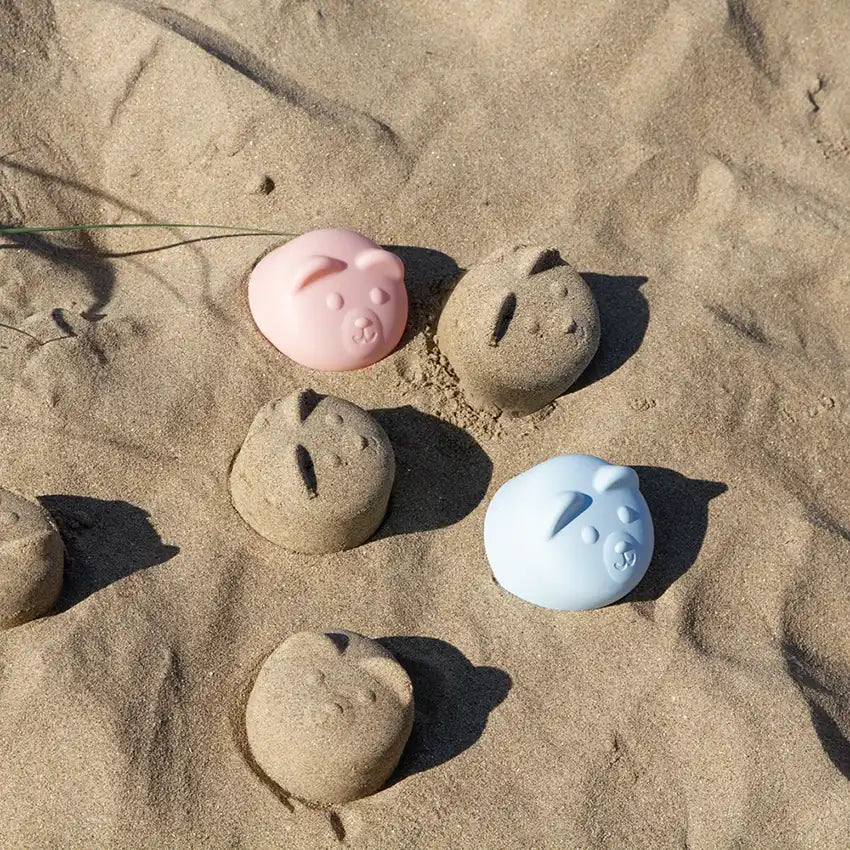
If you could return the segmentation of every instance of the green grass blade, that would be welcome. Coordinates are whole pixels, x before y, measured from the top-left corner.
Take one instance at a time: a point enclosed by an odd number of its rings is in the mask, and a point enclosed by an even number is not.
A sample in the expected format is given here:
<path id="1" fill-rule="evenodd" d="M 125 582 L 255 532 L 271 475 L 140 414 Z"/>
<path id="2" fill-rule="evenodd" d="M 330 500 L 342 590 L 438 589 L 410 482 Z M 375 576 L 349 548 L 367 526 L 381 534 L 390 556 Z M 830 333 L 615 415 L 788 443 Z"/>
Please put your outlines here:
<path id="1" fill-rule="evenodd" d="M 138 228 L 149 228 L 174 229 L 178 228 L 216 230 L 225 232 L 267 236 L 294 237 L 299 234 L 279 232 L 247 227 L 239 227 L 204 224 L 176 223 L 116 223 L 108 224 L 50 226 L 16 227 L 0 227 L 0 235 L 11 235 L 113 229 Z"/>

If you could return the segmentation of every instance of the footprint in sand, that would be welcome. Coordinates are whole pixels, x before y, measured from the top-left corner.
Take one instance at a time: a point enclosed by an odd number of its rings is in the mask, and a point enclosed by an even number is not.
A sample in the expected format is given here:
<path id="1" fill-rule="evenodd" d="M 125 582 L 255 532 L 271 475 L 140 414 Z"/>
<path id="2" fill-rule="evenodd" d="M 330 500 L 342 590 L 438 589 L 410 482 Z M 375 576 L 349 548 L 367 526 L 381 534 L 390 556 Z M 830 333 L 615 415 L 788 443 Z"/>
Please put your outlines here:
<path id="1" fill-rule="evenodd" d="M 595 354 L 600 341 L 600 321 L 597 306 L 589 287 L 573 268 L 563 262 L 557 250 L 540 247 L 518 246 L 498 252 L 466 273 L 449 298 L 438 323 L 438 342 L 457 375 L 466 395 L 473 404 L 521 415 L 533 413 L 563 394 L 576 380 Z"/>
<path id="2" fill-rule="evenodd" d="M 64 548 L 58 529 L 46 511 L 40 505 L 0 487 L 0 630 L 19 625 L 41 616 L 52 607 L 61 589 L 63 576 Z"/>
<path id="3" fill-rule="evenodd" d="M 281 644 L 262 665 L 248 700 L 246 711 L 246 730 L 251 754 L 263 773 L 289 795 L 308 802 L 326 804 L 345 802 L 372 794 L 382 787 L 398 763 L 412 727 L 414 711 L 412 683 L 404 670 L 388 650 L 373 640 L 352 632 L 342 631 L 324 634 L 308 632 L 296 633 Z"/>
<path id="4" fill-rule="evenodd" d="M 256 416 L 230 473 L 231 502 L 246 522 L 266 539 L 297 552 L 322 553 L 339 551 L 360 545 L 375 532 L 385 515 L 395 473 L 394 453 L 387 435 L 370 414 L 350 402 L 306 389 L 264 406 Z"/>

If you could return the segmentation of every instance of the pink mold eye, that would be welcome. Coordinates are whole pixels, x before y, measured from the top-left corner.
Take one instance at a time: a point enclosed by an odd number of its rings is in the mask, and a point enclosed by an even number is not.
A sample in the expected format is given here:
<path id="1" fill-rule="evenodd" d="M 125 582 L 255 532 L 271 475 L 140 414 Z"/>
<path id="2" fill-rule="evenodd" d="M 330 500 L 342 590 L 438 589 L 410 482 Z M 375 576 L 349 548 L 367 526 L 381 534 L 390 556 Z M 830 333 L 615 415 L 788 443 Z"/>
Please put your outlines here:
<path id="1" fill-rule="evenodd" d="M 371 289 L 370 294 L 370 299 L 374 304 L 378 305 L 386 303 L 389 299 L 389 294 L 381 288 L 376 287 Z"/>
<path id="2" fill-rule="evenodd" d="M 331 310 L 339 310 L 343 305 L 343 297 L 338 293 L 334 292 L 327 295 L 326 302 L 327 307 Z"/>

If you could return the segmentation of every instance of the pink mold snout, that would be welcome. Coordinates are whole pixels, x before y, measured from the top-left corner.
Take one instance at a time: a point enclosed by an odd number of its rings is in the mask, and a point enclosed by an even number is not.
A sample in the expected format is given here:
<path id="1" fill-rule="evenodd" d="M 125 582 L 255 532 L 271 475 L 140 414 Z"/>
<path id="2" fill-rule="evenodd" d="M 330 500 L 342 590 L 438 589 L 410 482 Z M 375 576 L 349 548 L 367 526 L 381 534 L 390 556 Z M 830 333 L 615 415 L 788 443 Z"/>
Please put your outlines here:
<path id="1" fill-rule="evenodd" d="M 248 291 L 250 310 L 260 331 L 281 352 L 302 365 L 324 371 L 347 371 L 371 365 L 391 353 L 401 338 L 407 321 L 408 304 L 403 265 L 399 258 L 353 230 L 313 230 L 270 252 L 256 265 L 249 278 Z"/>

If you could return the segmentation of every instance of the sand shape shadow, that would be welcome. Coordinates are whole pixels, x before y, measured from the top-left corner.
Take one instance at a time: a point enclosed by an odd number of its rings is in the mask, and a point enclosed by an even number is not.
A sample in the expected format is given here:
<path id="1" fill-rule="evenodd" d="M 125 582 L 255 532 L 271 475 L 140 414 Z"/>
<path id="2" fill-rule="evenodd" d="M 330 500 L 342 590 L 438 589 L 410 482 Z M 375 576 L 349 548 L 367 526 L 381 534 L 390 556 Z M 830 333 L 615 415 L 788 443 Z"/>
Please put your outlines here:
<path id="1" fill-rule="evenodd" d="M 443 764 L 473 746 L 484 732 L 490 712 L 506 698 L 513 684 L 510 675 L 500 668 L 473 665 L 457 648 L 445 641 L 436 638 L 413 636 L 380 637 L 377 641 L 390 650 L 411 678 L 414 690 L 415 714 L 412 731 L 398 766 L 388 782 L 386 788 L 415 774 Z"/>
<path id="2" fill-rule="evenodd" d="M 68 495 L 46 495 L 38 499 L 51 515 L 59 528 L 66 550 L 63 588 L 53 613 L 61 613 L 96 592 L 119 580 L 140 570 L 166 562 L 180 552 L 179 546 L 165 545 L 151 523 L 147 512 L 129 502 Z"/>
<path id="3" fill-rule="evenodd" d="M 492 473 L 492 463 L 486 452 L 471 435 L 454 425 L 409 406 L 370 410 L 387 434 L 395 452 L 396 474 L 386 518 L 371 540 L 446 527 L 463 519 L 478 506 L 486 493 Z"/>
<path id="4" fill-rule="evenodd" d="M 589 286 L 599 309 L 601 330 L 599 349 L 589 365 L 567 392 L 575 392 L 609 376 L 618 369 L 638 351 L 648 327 L 650 314 L 648 301 L 639 289 L 647 281 L 647 277 L 638 275 L 615 276 L 581 271 L 581 276 Z"/>

